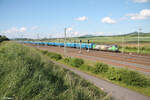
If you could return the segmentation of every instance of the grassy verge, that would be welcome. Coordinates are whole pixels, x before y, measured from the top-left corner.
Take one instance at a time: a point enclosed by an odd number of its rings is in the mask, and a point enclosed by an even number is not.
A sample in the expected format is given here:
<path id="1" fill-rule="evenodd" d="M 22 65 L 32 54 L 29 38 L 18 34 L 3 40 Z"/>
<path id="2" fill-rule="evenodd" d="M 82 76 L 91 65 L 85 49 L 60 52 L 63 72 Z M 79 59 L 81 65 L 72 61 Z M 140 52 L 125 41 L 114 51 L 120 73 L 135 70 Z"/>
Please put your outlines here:
<path id="1" fill-rule="evenodd" d="M 60 59 L 59 62 L 64 64 L 68 66 L 79 70 L 85 72 L 89 74 L 106 80 L 115 84 L 119 85 L 123 87 L 128 88 L 135 91 L 145 95 L 148 96 L 150 96 L 150 79 L 149 77 L 142 74 L 138 72 L 123 68 L 117 68 L 109 66 L 106 64 L 93 62 L 91 61 L 87 61 L 82 59 L 74 58 L 67 57 L 67 58 Z M 49 53 L 48 51 L 46 55 L 49 55 Z"/>
<path id="2" fill-rule="evenodd" d="M 123 52 L 129 53 L 137 53 L 138 48 L 136 47 L 131 47 L 127 46 L 125 47 L 121 48 L 123 47 L 119 47 L 119 51 L 121 51 L 121 53 L 123 49 Z M 140 50 L 139 54 L 150 54 L 150 47 L 148 46 L 143 46 L 145 47 L 140 47 L 139 52 Z"/>
<path id="3" fill-rule="evenodd" d="M 0 46 L 0 98 L 1 100 L 5 99 L 22 100 L 109 100 L 110 98 L 111 97 L 106 97 L 107 94 L 100 90 L 92 84 L 83 79 L 77 75 L 63 68 L 52 63 L 47 56 L 45 56 L 40 52 L 37 50 L 33 48 L 27 47 L 20 45 L 20 44 L 8 42 Z M 59 57 L 61 56 L 54 53 L 50 53 L 50 57 L 57 60 L 62 59 Z"/>

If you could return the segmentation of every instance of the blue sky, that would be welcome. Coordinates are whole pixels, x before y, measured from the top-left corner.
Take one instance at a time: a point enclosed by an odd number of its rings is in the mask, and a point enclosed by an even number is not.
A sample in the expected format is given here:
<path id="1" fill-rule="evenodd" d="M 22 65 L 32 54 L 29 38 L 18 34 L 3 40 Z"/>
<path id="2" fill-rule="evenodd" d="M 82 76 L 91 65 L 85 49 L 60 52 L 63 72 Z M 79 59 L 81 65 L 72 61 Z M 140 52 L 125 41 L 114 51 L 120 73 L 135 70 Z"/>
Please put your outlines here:
<path id="1" fill-rule="evenodd" d="M 38 33 L 39 34 L 41 38 L 46 37 L 61 37 L 63 36 L 63 32 L 65 27 L 69 28 L 68 31 L 68 35 L 78 36 L 83 35 L 106 35 L 119 34 L 123 34 L 135 31 L 137 31 L 139 27 L 137 26 L 141 26 L 143 32 L 150 32 L 150 0 L 0 0 L 0 34 L 4 34 L 11 38 L 20 37 L 22 36 L 27 37 L 36 38 Z"/>

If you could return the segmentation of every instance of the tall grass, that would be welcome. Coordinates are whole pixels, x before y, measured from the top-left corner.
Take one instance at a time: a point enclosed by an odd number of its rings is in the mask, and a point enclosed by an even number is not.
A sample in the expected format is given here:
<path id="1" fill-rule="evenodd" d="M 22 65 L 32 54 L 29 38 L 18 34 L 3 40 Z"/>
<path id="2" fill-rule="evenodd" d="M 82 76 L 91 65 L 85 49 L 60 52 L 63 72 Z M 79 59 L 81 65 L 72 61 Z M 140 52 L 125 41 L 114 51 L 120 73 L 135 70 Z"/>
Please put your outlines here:
<path id="1" fill-rule="evenodd" d="M 106 64 L 98 62 L 97 63 L 93 62 L 91 63 L 87 63 L 90 61 L 83 60 L 84 62 L 85 63 L 81 65 L 77 63 L 79 67 L 75 66 L 72 66 L 72 59 L 78 59 L 76 58 L 67 57 L 65 58 L 64 59 L 59 62 L 61 62 L 65 64 L 66 64 L 71 67 L 75 67 L 79 70 L 83 71 L 90 74 L 104 79 L 114 83 L 118 85 L 122 86 L 126 88 L 129 88 L 138 92 L 145 95 L 150 96 L 150 80 L 149 76 L 143 74 L 136 71 L 130 70 L 126 68 L 122 68 L 112 67 Z"/>
<path id="2" fill-rule="evenodd" d="M 20 45 L 21 44 L 11 43 L 9 42 L 2 45 L 1 44 L 0 51 L 0 99 L 10 99 L 10 98 L 14 100 L 103 100 L 106 95 L 107 94 L 97 88 L 92 84 L 81 78 L 77 75 L 61 67 L 54 64 L 45 56 L 41 54 L 38 50 Z M 110 98 L 105 98 L 106 99 L 108 100 Z"/>

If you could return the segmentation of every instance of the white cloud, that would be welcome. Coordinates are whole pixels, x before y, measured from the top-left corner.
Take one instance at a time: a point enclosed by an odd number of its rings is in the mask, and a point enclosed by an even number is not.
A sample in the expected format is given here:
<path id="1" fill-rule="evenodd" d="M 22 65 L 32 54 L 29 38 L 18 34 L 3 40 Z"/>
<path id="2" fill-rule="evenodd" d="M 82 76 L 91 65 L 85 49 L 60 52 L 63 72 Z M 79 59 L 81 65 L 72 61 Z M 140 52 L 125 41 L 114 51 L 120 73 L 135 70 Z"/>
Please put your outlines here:
<path id="1" fill-rule="evenodd" d="M 31 30 L 36 30 L 40 28 L 37 26 L 33 26 L 32 25 Z"/>
<path id="2" fill-rule="evenodd" d="M 84 16 L 76 18 L 75 19 L 75 20 L 80 21 L 84 21 L 88 20 L 88 17 Z"/>
<path id="3" fill-rule="evenodd" d="M 78 32 L 74 32 L 75 35 L 78 35 L 80 33 Z"/>
<path id="4" fill-rule="evenodd" d="M 13 27 L 7 30 L 1 32 L 5 34 L 15 33 L 22 32 L 26 32 L 27 30 L 27 28 L 26 27 L 16 28 L 18 27 Z"/>
<path id="5" fill-rule="evenodd" d="M 144 9 L 142 10 L 138 13 L 132 14 L 128 14 L 126 15 L 130 17 L 130 19 L 135 20 L 139 20 L 148 19 L 150 16 L 150 9 Z"/>
<path id="6" fill-rule="evenodd" d="M 28 29 L 26 27 L 22 27 L 17 31 L 24 32 Z"/>
<path id="7" fill-rule="evenodd" d="M 70 37 L 76 37 L 80 35 L 79 32 L 75 31 L 73 31 L 69 34 L 67 35 Z"/>
<path id="8" fill-rule="evenodd" d="M 150 1 L 150 0 L 133 0 L 134 2 L 141 3 L 145 3 Z"/>
<path id="9" fill-rule="evenodd" d="M 67 31 L 72 31 L 72 30 L 71 26 L 70 28 L 67 28 Z"/>
<path id="10" fill-rule="evenodd" d="M 109 17 L 105 17 L 101 20 L 103 24 L 104 23 L 113 24 L 117 22 Z"/>

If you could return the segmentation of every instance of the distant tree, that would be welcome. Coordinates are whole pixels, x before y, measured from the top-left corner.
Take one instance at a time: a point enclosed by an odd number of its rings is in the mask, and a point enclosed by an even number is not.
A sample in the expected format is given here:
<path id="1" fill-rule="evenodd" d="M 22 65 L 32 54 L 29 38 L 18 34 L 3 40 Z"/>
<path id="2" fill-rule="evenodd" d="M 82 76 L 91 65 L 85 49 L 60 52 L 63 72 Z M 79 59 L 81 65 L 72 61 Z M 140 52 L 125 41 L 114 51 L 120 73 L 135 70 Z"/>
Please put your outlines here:
<path id="1" fill-rule="evenodd" d="M 4 41 L 8 41 L 9 39 L 5 36 L 1 36 L 0 34 L 0 42 Z"/>

